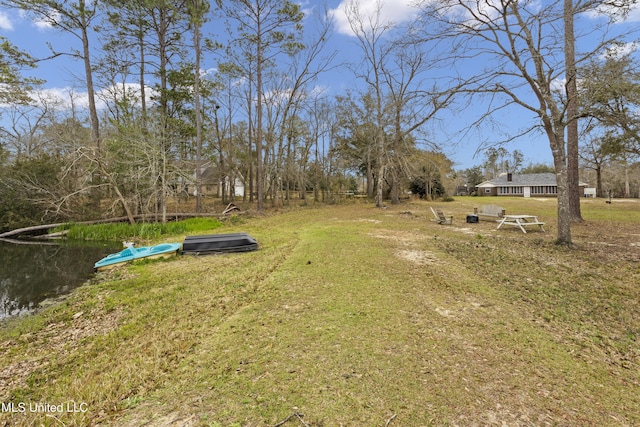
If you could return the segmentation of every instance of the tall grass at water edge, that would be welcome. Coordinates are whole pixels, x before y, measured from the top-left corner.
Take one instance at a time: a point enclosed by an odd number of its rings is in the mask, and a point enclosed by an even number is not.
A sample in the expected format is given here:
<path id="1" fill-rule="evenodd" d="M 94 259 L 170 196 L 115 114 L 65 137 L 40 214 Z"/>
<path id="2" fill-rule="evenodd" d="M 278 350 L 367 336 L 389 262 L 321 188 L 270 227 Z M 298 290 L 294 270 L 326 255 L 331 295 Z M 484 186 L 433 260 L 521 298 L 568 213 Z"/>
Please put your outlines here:
<path id="1" fill-rule="evenodd" d="M 148 222 L 132 224 L 126 223 L 94 224 L 95 225 L 72 224 L 68 224 L 53 231 L 59 231 L 66 230 L 67 239 L 78 240 L 115 241 L 128 239 L 139 240 L 151 240 L 158 239 L 166 235 L 178 235 L 188 233 L 204 232 L 216 229 L 222 226 L 221 222 L 214 218 L 192 218 L 187 220 L 165 223 L 152 223 Z"/>

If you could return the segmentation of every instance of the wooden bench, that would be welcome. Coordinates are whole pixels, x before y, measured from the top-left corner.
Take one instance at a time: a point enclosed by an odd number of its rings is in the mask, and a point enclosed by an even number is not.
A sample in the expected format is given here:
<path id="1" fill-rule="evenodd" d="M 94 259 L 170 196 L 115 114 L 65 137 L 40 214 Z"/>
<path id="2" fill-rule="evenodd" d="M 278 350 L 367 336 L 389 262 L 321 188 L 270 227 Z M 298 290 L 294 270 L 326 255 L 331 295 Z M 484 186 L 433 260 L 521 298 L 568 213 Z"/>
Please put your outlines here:
<path id="1" fill-rule="evenodd" d="M 506 212 L 505 208 L 495 205 L 483 205 L 479 208 L 475 207 L 473 213 L 479 217 L 485 216 L 483 217 L 490 217 L 494 218 L 499 219 L 503 218 Z"/>

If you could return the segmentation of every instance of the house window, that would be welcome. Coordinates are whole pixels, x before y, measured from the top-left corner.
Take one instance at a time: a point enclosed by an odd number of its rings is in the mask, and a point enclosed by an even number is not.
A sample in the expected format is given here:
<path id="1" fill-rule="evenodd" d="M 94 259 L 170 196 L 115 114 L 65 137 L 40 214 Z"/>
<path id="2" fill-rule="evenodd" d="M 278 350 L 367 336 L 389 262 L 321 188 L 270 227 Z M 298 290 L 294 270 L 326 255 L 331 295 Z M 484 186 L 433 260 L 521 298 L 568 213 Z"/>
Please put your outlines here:
<path id="1" fill-rule="evenodd" d="M 490 194 L 491 193 L 491 189 L 489 188 L 485 188 L 485 192 L 486 194 Z"/>
<path id="2" fill-rule="evenodd" d="M 523 193 L 523 187 L 519 186 L 515 186 L 513 187 L 501 187 L 502 191 L 502 194 L 505 194 L 518 195 Z"/>

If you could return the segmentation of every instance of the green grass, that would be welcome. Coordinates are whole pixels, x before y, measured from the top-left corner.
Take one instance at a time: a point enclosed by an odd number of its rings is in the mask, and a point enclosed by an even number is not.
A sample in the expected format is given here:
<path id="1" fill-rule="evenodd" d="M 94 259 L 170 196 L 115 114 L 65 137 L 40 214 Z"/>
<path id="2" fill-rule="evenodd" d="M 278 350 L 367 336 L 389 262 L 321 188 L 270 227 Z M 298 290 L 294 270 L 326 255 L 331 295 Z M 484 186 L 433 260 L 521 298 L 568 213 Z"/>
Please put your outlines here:
<path id="1" fill-rule="evenodd" d="M 217 219 L 209 218 L 193 218 L 181 221 L 162 223 L 151 223 L 145 222 L 133 224 L 125 223 L 118 223 L 87 225 L 79 224 L 70 224 L 57 228 L 54 232 L 67 230 L 66 238 L 73 240 L 115 241 L 135 239 L 140 240 L 151 240 L 158 239 L 162 236 L 173 235 L 178 235 L 188 233 L 196 233 L 214 230 L 222 225 Z"/>
<path id="2" fill-rule="evenodd" d="M 416 202 L 381 210 L 365 204 L 293 210 L 223 226 L 221 232 L 247 231 L 259 240 L 259 251 L 218 256 L 182 257 L 159 263 L 135 265 L 99 276 L 63 303 L 28 319 L 9 322 L 0 332 L 0 379 L 0 401 L 57 403 L 71 400 L 87 403 L 87 413 L 65 414 L 57 419 L 40 414 L 0 414 L 0 420 L 19 425 L 174 425 L 182 422 L 205 426 L 271 426 L 298 412 L 310 426 L 401 426 L 452 425 L 634 425 L 640 423 L 640 318 L 638 314 L 640 271 L 639 237 L 624 231 L 640 223 L 637 205 L 614 204 L 604 216 L 598 204 L 583 204 L 588 225 L 575 227 L 573 249 L 555 246 L 553 232 L 524 234 L 515 229 L 495 230 L 495 221 L 467 225 L 461 220 L 481 198 L 460 198 L 438 206 L 455 215 L 454 226 L 441 226 L 429 221 L 431 213 L 426 203 Z M 538 214 L 553 229 L 553 201 L 505 199 L 498 203 L 513 212 Z M 294 418 L 285 425 L 299 425 Z"/>

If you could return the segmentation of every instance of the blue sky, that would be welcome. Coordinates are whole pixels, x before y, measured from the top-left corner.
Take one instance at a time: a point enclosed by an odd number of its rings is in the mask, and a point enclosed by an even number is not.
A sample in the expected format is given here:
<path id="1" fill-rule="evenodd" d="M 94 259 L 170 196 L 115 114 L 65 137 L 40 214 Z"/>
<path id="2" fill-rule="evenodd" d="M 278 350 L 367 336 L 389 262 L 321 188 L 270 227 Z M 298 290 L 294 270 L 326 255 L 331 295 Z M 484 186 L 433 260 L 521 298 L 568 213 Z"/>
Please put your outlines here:
<path id="1" fill-rule="evenodd" d="M 456 164 L 457 170 L 481 164 L 484 155 L 478 150 L 482 141 L 493 142 L 501 141 L 536 122 L 533 114 L 520 109 L 511 109 L 496 116 L 493 125 L 470 130 L 462 138 L 458 132 L 475 119 L 486 106 L 474 104 L 466 110 L 442 114 L 439 120 L 431 124 L 430 133 L 443 150 Z M 2 9 L 0 13 L 0 34 L 36 57 L 47 57 L 50 53 L 46 43 L 50 43 L 61 50 L 70 43 L 77 47 L 77 41 L 52 29 L 43 23 L 30 21 L 18 11 Z M 35 74 L 48 80 L 45 86 L 48 92 L 67 99 L 71 91 L 78 95 L 77 106 L 84 103 L 83 75 L 82 64 L 67 57 L 60 57 L 50 61 L 42 62 Z M 327 5 L 334 20 L 334 33 L 329 47 L 339 52 L 338 61 L 348 61 L 360 55 L 344 12 L 345 0 L 328 0 Z M 531 134 L 504 147 L 510 151 L 517 149 L 525 154 L 525 163 L 551 163 L 552 159 L 548 143 L 543 134 Z M 383 17 L 397 24 L 408 22 L 416 12 L 411 6 L 415 0 L 386 0 L 381 3 Z M 342 94 L 346 88 L 352 88 L 358 84 L 349 70 L 342 68 L 324 76 L 319 84 L 326 88 L 330 94 Z M 360 0 L 360 10 L 365 13 L 375 11 L 377 0 Z M 640 20 L 640 6 L 630 14 L 627 24 L 636 25 Z M 315 2 L 307 0 L 302 6 L 307 9 L 321 7 Z M 586 17 L 581 22 L 587 22 L 598 17 Z M 202 67 L 212 66 L 211 61 Z M 215 22 L 208 24 L 213 26 L 220 23 Z"/>

